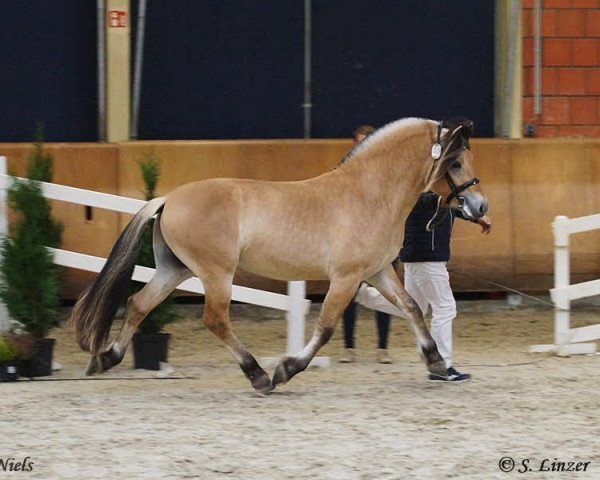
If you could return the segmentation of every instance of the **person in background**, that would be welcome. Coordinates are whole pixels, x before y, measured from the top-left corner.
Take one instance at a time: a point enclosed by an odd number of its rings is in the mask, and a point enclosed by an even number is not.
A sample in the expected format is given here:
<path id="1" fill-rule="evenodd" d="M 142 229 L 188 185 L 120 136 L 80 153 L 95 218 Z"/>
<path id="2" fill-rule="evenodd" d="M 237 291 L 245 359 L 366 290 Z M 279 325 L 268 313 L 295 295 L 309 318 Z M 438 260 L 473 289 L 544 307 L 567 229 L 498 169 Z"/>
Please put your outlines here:
<path id="1" fill-rule="evenodd" d="M 356 311 L 357 305 L 353 300 L 343 313 L 343 326 L 345 353 L 339 360 L 342 363 L 352 363 L 356 361 L 356 355 L 354 337 L 356 318 L 357 313 Z M 376 311 L 375 315 L 378 337 L 378 341 L 376 355 L 376 359 L 379 363 L 386 364 L 393 363 L 387 349 L 390 320 L 390 315 L 384 312 Z M 375 131 L 375 128 L 369 125 L 361 125 L 354 131 L 353 138 L 356 145 L 362 141 Z"/>

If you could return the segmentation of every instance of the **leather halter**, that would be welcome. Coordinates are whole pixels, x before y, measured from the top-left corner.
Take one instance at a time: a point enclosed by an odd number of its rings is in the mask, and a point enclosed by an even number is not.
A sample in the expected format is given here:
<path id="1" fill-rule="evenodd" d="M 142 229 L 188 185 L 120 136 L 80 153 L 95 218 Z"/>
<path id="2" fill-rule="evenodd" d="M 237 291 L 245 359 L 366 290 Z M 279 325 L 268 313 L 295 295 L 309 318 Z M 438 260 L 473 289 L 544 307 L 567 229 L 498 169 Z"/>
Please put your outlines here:
<path id="1" fill-rule="evenodd" d="M 474 185 L 478 184 L 481 181 L 476 177 L 457 186 L 452 179 L 448 172 L 446 172 L 445 176 L 448 184 L 451 189 L 451 193 L 446 197 L 446 203 L 448 203 L 454 198 L 460 201 L 459 197 L 460 193 Z"/>
<path id="2" fill-rule="evenodd" d="M 455 197 L 459 204 L 456 208 L 464 212 L 470 217 L 470 212 L 465 212 L 467 207 L 465 198 L 459 196 L 463 191 L 480 182 L 476 177 L 457 186 L 454 182 L 450 174 L 446 170 L 445 178 L 452 192 L 444 199 L 447 206 Z M 438 197 L 438 204 L 435 213 L 426 225 L 426 231 L 431 232 L 445 219 L 451 208 L 441 206 L 442 197 Z M 431 154 L 434 162 L 442 157 L 441 134 L 444 122 L 438 123 L 436 143 L 432 145 Z M 445 155 L 448 157 L 458 157 L 458 152 L 464 148 L 469 148 L 468 141 L 463 138 L 464 145 L 460 149 Z"/>
<path id="3" fill-rule="evenodd" d="M 480 182 L 479 178 L 475 177 L 459 185 L 455 184 L 450 174 L 446 170 L 445 177 L 451 192 L 445 200 L 448 205 L 452 199 L 455 198 L 460 202 L 459 196 L 463 191 Z M 441 157 L 441 133 L 443 126 L 443 122 L 439 122 L 437 130 L 437 137 L 436 142 L 432 147 L 432 157 L 436 160 Z M 454 156 L 458 157 L 456 151 L 447 156 Z M 468 143 L 467 141 L 463 148 L 468 148 Z"/>

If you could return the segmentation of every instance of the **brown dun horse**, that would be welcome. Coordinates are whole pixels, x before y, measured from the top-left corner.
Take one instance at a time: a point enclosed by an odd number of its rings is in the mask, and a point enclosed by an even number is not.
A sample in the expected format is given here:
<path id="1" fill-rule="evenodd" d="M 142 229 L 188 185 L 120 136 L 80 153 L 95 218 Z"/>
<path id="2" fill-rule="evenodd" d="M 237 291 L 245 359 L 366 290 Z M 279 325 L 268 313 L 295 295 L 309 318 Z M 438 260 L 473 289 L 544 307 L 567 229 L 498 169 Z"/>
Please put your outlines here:
<path id="1" fill-rule="evenodd" d="M 336 169 L 306 181 L 276 182 L 236 179 L 211 179 L 183 185 L 164 197 L 151 200 L 133 218 L 117 240 L 102 271 L 77 302 L 71 315 L 79 345 L 93 355 L 87 370 L 88 374 L 101 373 L 120 363 L 137 327 L 147 314 L 183 281 L 194 276 L 199 277 L 205 287 L 204 325 L 226 345 L 255 389 L 268 392 L 305 369 L 321 347 L 331 338 L 336 324 L 362 281 L 366 281 L 409 317 L 429 372 L 446 375 L 446 368 L 418 307 L 406 292 L 391 265 L 402 245 L 405 220 L 421 192 L 431 190 L 442 196 L 441 206 L 459 208 L 474 220 L 487 212 L 487 202 L 474 175 L 469 142 L 473 124 L 467 120 L 438 122 L 426 119 L 408 118 L 393 122 L 378 130 L 354 148 Z M 228 316 L 233 278 L 237 267 L 256 274 L 282 280 L 330 280 L 330 285 L 311 339 L 297 355 L 283 357 L 270 378 L 236 336 Z M 153 247 L 157 267 L 155 276 L 143 289 L 128 299 L 126 319 L 116 339 L 106 348 L 110 329 L 125 285 L 130 280 L 144 228 L 155 214 Z"/>

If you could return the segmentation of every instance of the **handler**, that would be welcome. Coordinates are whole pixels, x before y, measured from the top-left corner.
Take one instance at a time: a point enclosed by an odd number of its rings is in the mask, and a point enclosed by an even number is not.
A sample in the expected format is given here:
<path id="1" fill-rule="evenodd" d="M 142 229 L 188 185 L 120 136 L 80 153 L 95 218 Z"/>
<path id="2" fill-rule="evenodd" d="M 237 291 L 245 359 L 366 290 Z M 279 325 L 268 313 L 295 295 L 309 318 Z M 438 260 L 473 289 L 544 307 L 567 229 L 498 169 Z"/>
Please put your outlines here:
<path id="1" fill-rule="evenodd" d="M 450 257 L 450 239 L 455 217 L 465 219 L 460 210 L 450 209 L 448 215 L 434 228 L 429 231 L 427 227 L 438 211 L 440 197 L 432 192 L 426 192 L 421 194 L 415 206 L 406 220 L 403 247 L 398 258 L 404 263 L 404 283 L 406 291 L 415 300 L 425 317 L 431 306 L 432 315 L 430 331 L 448 370 L 447 377 L 429 373 L 429 380 L 435 382 L 460 382 L 469 380 L 472 376 L 467 373 L 460 373 L 453 367 L 452 350 L 452 324 L 456 314 L 456 303 L 450 285 L 446 264 Z M 363 283 L 355 297 L 355 301 L 369 308 L 405 318 L 404 313 L 387 300 L 374 288 Z M 488 234 L 491 229 L 490 217 L 484 216 L 473 222 L 482 226 L 482 233 Z"/>

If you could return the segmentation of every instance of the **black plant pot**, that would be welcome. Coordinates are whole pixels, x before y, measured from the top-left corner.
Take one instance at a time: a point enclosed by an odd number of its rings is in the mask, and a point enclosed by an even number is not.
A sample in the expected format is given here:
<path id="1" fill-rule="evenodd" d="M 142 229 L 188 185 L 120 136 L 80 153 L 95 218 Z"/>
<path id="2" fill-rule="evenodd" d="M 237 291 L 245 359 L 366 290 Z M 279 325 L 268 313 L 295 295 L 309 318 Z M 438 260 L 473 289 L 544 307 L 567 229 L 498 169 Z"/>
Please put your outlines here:
<path id="1" fill-rule="evenodd" d="M 170 334 L 164 333 L 136 333 L 133 337 L 133 345 L 134 369 L 160 370 L 160 362 L 166 363 L 168 355 L 168 345 Z"/>
<path id="2" fill-rule="evenodd" d="M 32 357 L 26 360 L 20 361 L 18 365 L 18 372 L 19 376 L 28 378 L 46 376 L 52 375 L 53 348 L 54 350 L 55 339 L 48 338 L 37 339 L 34 349 L 34 353 Z"/>
<path id="3" fill-rule="evenodd" d="M 17 361 L 8 361 L 0 364 L 0 381 L 5 382 L 12 382 L 17 380 L 19 376 L 17 370 Z"/>

